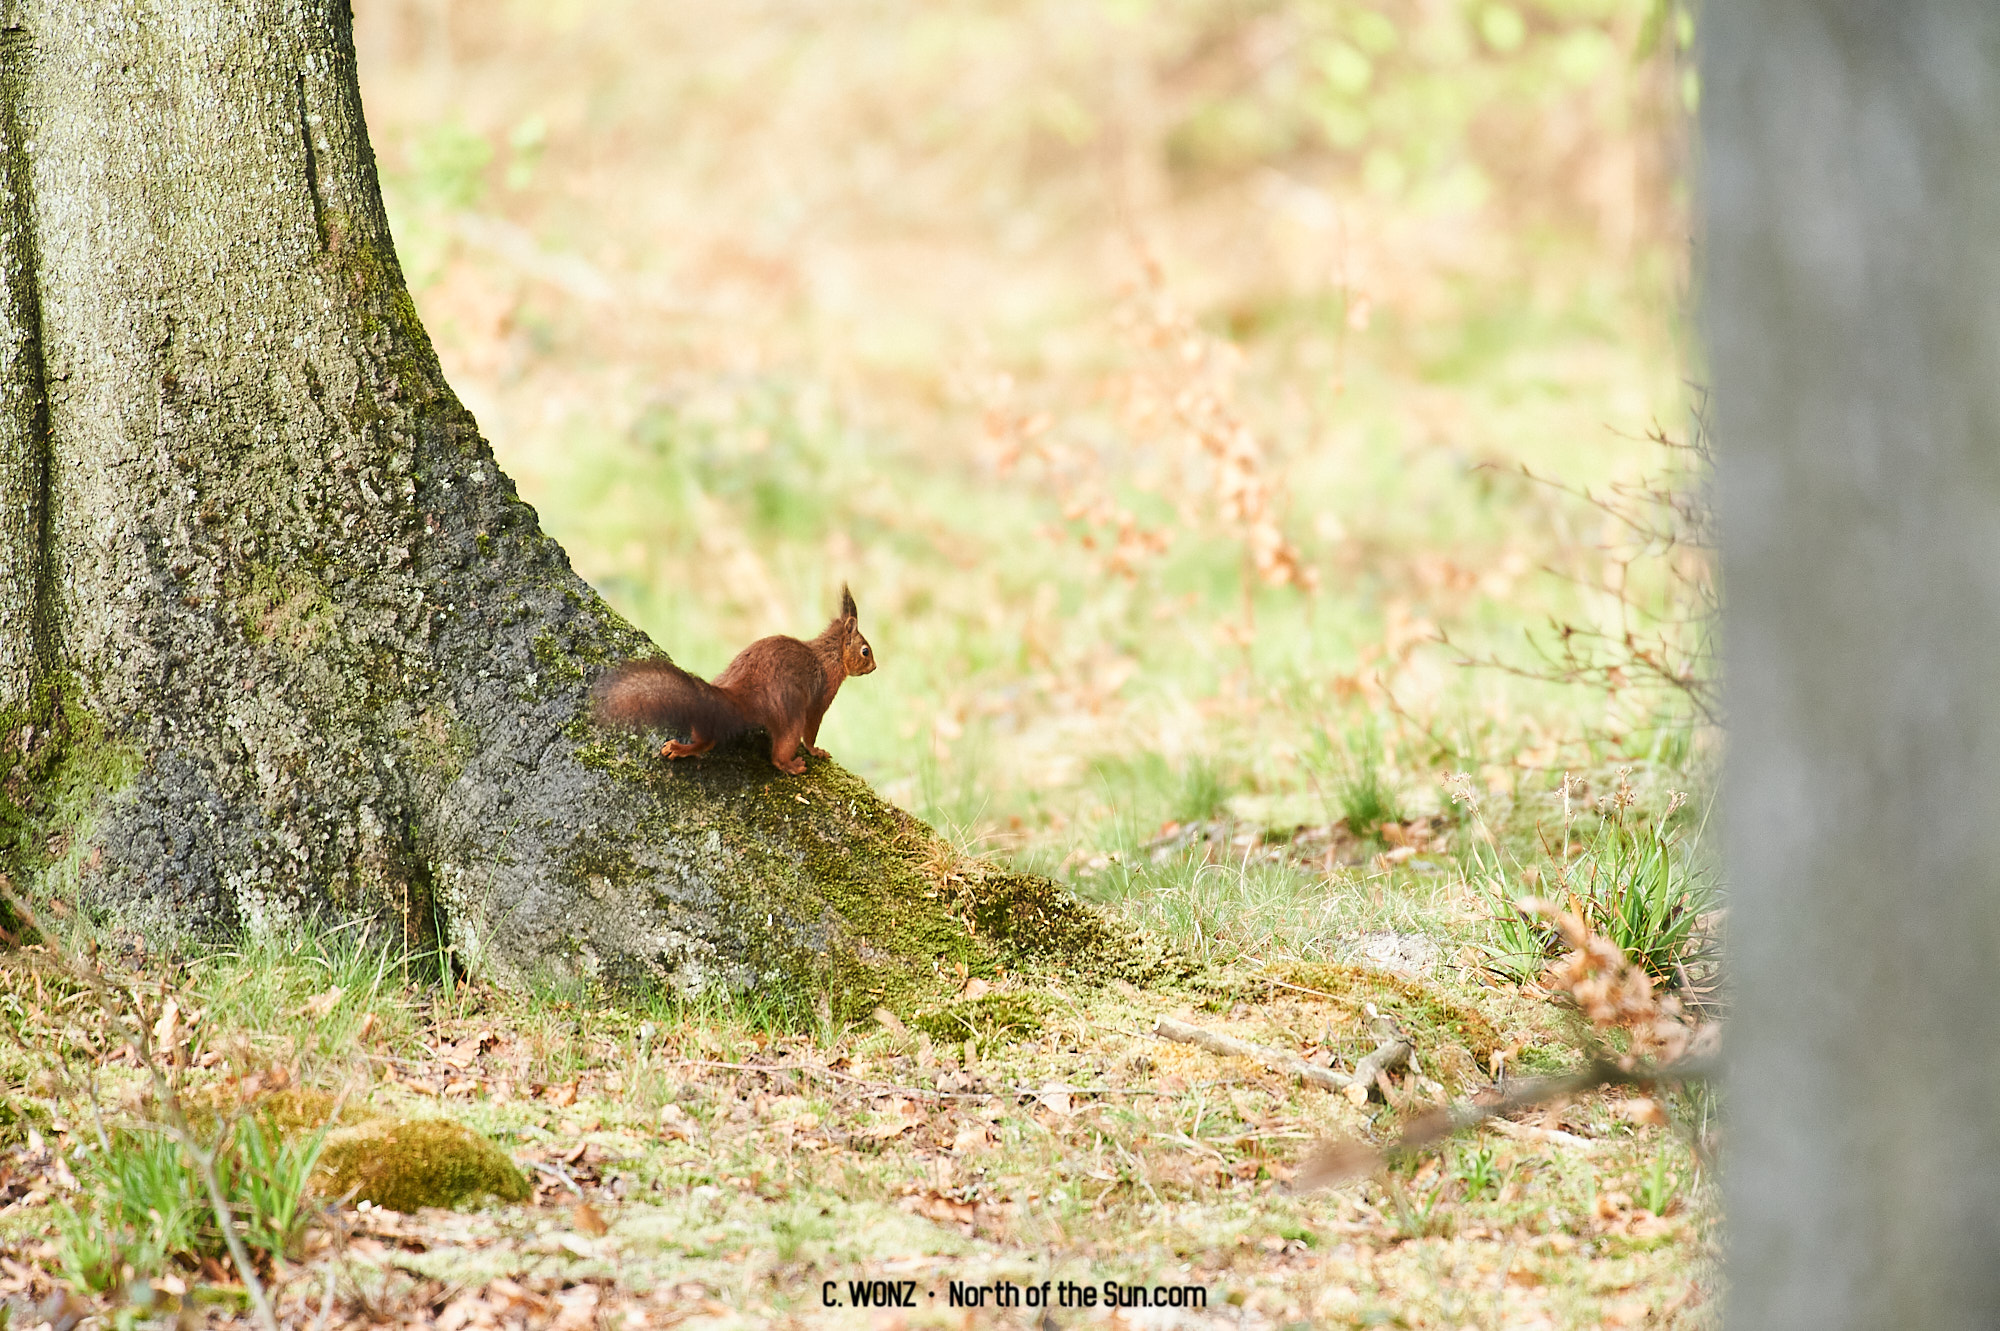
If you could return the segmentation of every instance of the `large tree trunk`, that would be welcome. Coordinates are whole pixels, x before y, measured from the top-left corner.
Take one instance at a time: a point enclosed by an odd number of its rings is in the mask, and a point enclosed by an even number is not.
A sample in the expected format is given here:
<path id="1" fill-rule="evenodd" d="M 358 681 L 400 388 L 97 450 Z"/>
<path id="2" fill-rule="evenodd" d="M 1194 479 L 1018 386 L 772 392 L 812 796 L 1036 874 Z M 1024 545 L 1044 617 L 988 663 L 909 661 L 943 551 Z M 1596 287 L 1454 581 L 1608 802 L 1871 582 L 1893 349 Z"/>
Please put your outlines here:
<path id="1" fill-rule="evenodd" d="M 1985 1 L 1732 0 L 1703 7 L 1705 280 L 1724 539 L 1731 736 L 1727 799 L 1734 1015 L 1727 1172 L 1731 1323 L 1744 1328 L 1984 1328 L 2000 1317 L 2000 1095 L 2000 639 L 2000 10 Z"/>
<path id="2" fill-rule="evenodd" d="M 933 836 L 830 762 L 786 778 L 753 746 L 668 768 L 643 741 L 594 733 L 584 715 L 588 679 L 648 644 L 574 575 L 445 383 L 397 266 L 362 119 L 346 0 L 0 0 L 0 752 L 0 868 L 153 932 L 186 937 L 287 928 L 309 916 L 385 922 L 418 944 L 437 940 L 502 981 L 583 976 L 691 990 L 777 982 L 850 1011 L 999 955 L 969 924 L 1018 937 L 1037 918 L 1087 942 L 1099 927 L 1037 881 L 968 883 Z"/>

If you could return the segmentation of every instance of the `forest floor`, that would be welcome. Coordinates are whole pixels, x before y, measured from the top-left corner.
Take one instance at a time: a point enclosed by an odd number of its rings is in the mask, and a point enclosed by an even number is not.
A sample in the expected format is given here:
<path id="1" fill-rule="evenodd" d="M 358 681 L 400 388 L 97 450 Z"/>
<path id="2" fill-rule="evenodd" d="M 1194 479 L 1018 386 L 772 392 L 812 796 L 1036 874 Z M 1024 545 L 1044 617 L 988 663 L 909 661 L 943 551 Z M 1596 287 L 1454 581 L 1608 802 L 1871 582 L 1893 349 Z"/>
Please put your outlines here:
<path id="1" fill-rule="evenodd" d="M 1356 964 L 1220 965 L 1162 992 L 1069 985 L 1052 976 L 1003 976 L 965 1010 L 999 1015 L 937 1034 L 882 1021 L 840 1031 L 778 1031 L 745 1008 L 640 1007 L 409 981 L 371 958 L 327 946 L 154 962 L 130 945 L 111 969 L 179 1063 L 189 1103 L 293 1105 L 303 1086 L 342 1120 L 450 1118 L 499 1143 L 533 1184 L 532 1200 L 405 1214 L 369 1205 L 334 1207 L 265 1272 L 286 1326 L 784 1326 L 1699 1326 L 1713 1323 L 1713 1180 L 1696 1152 L 1706 1097 L 1601 1093 L 1490 1123 L 1370 1179 L 1305 1190 L 1300 1167 L 1327 1140 L 1385 1141 L 1422 1108 L 1487 1084 L 1495 1049 L 1523 1076 L 1573 1065 L 1575 1024 L 1542 993 L 1480 983 L 1429 953 L 1439 931 L 1356 938 Z M 31 1092 L 0 1160 L 0 1294 L 15 1300 L 14 1328 L 88 1312 L 152 1324 L 249 1324 L 241 1286 L 214 1257 L 167 1262 L 50 1303 L 80 1249 L 62 1222 L 103 1184 L 102 1126 L 159 1118 L 108 1015 L 59 974 L 17 964 L 5 991 L 30 1049 L 62 1060 L 28 1074 L 18 1046 L 6 1059 Z M 1398 1020 L 1416 1049 L 1415 1068 L 1389 1077 L 1390 1104 L 1369 1101 L 1152 1034 L 1164 1015 L 1341 1069 L 1372 1043 L 1365 1003 Z M 1398 977 L 1366 959 L 1369 950 L 1413 969 Z"/>
<path id="2" fill-rule="evenodd" d="M 1193 978 L 1141 992 L 1037 972 L 965 979 L 966 1027 L 780 1020 L 755 1003 L 693 1004 L 440 983 L 330 937 L 168 957 L 73 918 L 55 929 L 125 986 L 195 1096 L 462 1122 L 498 1144 L 534 1186 L 530 1200 L 415 1213 L 337 1206 L 268 1271 L 287 1326 L 1099 1326 L 1701 1327 L 1717 1322 L 1712 1094 L 1601 1092 L 1471 1130 L 1372 1177 L 1311 1189 L 1313 1151 L 1332 1137 L 1384 1143 L 1425 1106 L 1577 1065 L 1587 1024 L 1542 971 L 1562 950 L 1511 904 L 1527 894 L 1630 920 L 1620 940 L 1668 986 L 1708 987 L 1720 891 L 1706 828 L 1717 746 L 1703 618 L 1712 607 L 1700 459 L 1646 436 L 1685 437 L 1683 131 L 1691 25 L 1679 5 L 990 1 L 836 6 L 355 0 L 362 88 L 402 263 L 448 376 L 576 569 L 682 664 L 707 675 L 755 636 L 816 631 L 848 581 L 882 669 L 844 688 L 820 738 L 837 759 L 972 853 L 1045 874 L 1187 955 Z M 194 1246 L 95 1269 L 99 1293 L 54 1293 L 101 1238 L 105 1144 L 150 1122 L 141 1069 L 98 999 L 15 956 L 1 971 L 0 1204 L 0 1293 L 22 1326 L 247 1321 L 244 1295 L 194 1211 L 154 1217 Z M 1371 1005 L 1404 1024 L 1418 1059 L 1367 1100 L 1151 1034 L 1164 1015 L 1339 1069 L 1368 1051 Z M 1143 1288 L 1181 1306 L 1108 1309 L 1105 1289 Z"/>

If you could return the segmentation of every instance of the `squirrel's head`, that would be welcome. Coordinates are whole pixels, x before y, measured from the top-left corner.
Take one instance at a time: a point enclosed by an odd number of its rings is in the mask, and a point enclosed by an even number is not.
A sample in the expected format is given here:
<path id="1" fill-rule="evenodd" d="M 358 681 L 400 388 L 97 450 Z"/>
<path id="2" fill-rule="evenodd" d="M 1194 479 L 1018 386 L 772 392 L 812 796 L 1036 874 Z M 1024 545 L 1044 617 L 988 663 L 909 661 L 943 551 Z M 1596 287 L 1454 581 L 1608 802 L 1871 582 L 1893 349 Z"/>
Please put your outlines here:
<path id="1" fill-rule="evenodd" d="M 844 632 L 842 643 L 843 663 L 846 676 L 864 675 L 875 670 L 877 663 L 870 644 L 858 629 L 856 605 L 849 589 L 843 583 L 840 624 Z"/>

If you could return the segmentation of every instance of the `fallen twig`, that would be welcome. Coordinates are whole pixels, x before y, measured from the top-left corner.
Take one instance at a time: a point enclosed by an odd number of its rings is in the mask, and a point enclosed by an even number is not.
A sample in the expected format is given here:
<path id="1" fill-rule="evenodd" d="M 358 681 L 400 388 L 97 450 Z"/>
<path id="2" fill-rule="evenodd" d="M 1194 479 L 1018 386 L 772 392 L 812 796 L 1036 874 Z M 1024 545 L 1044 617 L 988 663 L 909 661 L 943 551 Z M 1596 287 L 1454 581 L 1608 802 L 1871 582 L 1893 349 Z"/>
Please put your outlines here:
<path id="1" fill-rule="evenodd" d="M 1254 1044 L 1170 1018 L 1160 1018 L 1153 1032 L 1157 1037 L 1177 1042 L 1193 1044 L 1224 1056 L 1245 1058 L 1331 1090 L 1342 1091 L 1357 1085 L 1374 1090 L 1381 1075 L 1407 1063 L 1413 1050 L 1409 1040 L 1386 1019 L 1380 1019 L 1382 1042 L 1356 1064 L 1353 1074 L 1345 1074 L 1307 1062 L 1281 1050 Z"/>
<path id="2" fill-rule="evenodd" d="M 1491 1118 L 1486 1121 L 1486 1126 L 1511 1138 L 1585 1151 L 1594 1150 L 1599 1143 L 1595 1140 L 1566 1131 L 1517 1123 L 1505 1118 Z"/>
<path id="3" fill-rule="evenodd" d="M 580 1201 L 586 1196 L 573 1176 L 559 1165 L 548 1162 L 537 1161 L 533 1163 L 536 1171 L 542 1172 L 568 1186 Z"/>

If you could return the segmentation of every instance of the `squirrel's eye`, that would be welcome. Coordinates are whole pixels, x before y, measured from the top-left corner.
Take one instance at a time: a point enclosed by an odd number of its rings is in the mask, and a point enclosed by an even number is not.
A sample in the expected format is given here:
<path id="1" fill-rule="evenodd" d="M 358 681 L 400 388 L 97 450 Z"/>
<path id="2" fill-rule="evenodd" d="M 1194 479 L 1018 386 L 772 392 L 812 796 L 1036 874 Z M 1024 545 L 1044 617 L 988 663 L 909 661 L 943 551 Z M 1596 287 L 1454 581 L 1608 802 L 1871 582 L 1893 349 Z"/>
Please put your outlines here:
<path id="1" fill-rule="evenodd" d="M 871 648 L 866 645 L 861 646 L 861 654 L 866 657 L 871 655 Z"/>

